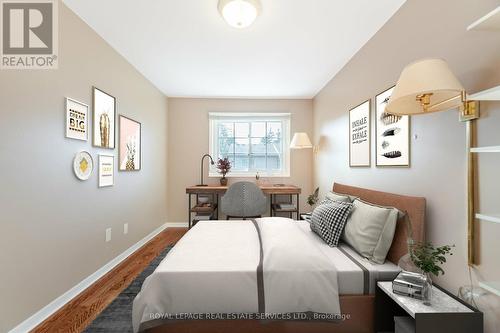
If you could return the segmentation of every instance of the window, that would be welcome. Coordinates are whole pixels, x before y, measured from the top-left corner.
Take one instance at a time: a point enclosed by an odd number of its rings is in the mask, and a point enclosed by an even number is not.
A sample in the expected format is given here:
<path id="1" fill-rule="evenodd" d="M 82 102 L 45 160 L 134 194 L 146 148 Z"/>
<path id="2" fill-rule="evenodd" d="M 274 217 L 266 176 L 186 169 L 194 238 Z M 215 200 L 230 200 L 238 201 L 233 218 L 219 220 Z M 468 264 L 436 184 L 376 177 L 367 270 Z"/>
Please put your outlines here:
<path id="1" fill-rule="evenodd" d="M 231 162 L 232 168 L 228 176 L 238 177 L 255 176 L 257 172 L 263 177 L 289 177 L 289 131 L 290 115 L 286 113 L 251 113 L 209 113 L 210 123 L 210 153 L 214 158 L 222 158 L 227 157 Z M 211 166 L 210 176 L 218 176 L 216 168 Z"/>

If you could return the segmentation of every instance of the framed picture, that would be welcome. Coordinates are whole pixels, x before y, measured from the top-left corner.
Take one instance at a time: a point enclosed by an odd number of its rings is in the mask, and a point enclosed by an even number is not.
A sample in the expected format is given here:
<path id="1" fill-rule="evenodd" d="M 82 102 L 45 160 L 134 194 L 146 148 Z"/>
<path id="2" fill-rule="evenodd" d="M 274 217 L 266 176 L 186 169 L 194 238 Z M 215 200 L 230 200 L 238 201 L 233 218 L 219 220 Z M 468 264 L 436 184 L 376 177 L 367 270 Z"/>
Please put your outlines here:
<path id="1" fill-rule="evenodd" d="M 116 103 L 116 98 L 93 86 L 93 145 L 97 147 L 113 149 L 115 148 L 115 125 Z"/>
<path id="2" fill-rule="evenodd" d="M 87 151 L 81 151 L 76 154 L 73 163 L 73 168 L 75 175 L 78 179 L 83 181 L 88 179 L 92 173 L 94 165 L 92 157 Z"/>
<path id="3" fill-rule="evenodd" d="M 141 169 L 141 123 L 138 122 L 121 115 L 119 117 L 119 171 L 137 171 Z"/>
<path id="4" fill-rule="evenodd" d="M 85 104 L 77 101 L 70 98 L 65 98 L 66 120 L 66 137 L 68 138 L 80 140 L 87 141 L 88 137 L 88 115 L 89 107 Z"/>
<path id="5" fill-rule="evenodd" d="M 385 108 L 393 91 L 394 87 L 388 89 L 376 96 L 376 166 L 389 166 L 410 167 L 410 117 L 390 114 L 385 112 Z"/>
<path id="6" fill-rule="evenodd" d="M 349 153 L 350 167 L 368 167 L 371 165 L 370 160 L 370 112 L 371 104 L 369 99 L 363 103 L 355 107 L 349 111 Z"/>
<path id="7" fill-rule="evenodd" d="M 103 154 L 99 155 L 99 187 L 103 187 L 112 186 L 114 185 L 114 156 L 112 155 L 101 155 Z"/>

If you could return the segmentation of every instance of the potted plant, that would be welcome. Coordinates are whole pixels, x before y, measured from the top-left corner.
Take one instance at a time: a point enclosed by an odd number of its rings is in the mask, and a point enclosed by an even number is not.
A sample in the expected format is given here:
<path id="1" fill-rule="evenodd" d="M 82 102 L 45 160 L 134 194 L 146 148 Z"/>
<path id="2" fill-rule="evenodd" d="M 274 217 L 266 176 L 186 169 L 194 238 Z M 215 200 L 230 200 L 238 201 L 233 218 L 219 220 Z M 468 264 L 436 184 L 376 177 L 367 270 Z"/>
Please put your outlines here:
<path id="1" fill-rule="evenodd" d="M 316 203 L 317 203 L 319 198 L 318 199 L 319 193 L 319 188 L 320 187 L 316 188 L 314 192 L 307 197 L 307 202 L 311 207 L 311 211 L 313 207 Z"/>
<path id="2" fill-rule="evenodd" d="M 220 158 L 218 159 L 217 164 L 218 174 L 219 172 L 222 176 L 221 180 L 220 178 L 220 183 L 222 186 L 226 186 L 227 184 L 227 178 L 225 177 L 228 172 L 230 171 L 231 167 L 231 163 L 227 157 L 226 157 L 222 159 Z"/>
<path id="3" fill-rule="evenodd" d="M 432 297 L 432 283 L 431 274 L 437 276 L 440 274 L 444 274 L 444 270 L 439 266 L 447 261 L 445 255 L 453 255 L 451 251 L 454 245 L 446 245 L 439 247 L 435 247 L 430 243 L 416 243 L 411 246 L 410 254 L 412 262 L 423 272 L 424 278 L 424 284 L 422 292 L 423 300 L 424 304 L 430 305 Z"/>

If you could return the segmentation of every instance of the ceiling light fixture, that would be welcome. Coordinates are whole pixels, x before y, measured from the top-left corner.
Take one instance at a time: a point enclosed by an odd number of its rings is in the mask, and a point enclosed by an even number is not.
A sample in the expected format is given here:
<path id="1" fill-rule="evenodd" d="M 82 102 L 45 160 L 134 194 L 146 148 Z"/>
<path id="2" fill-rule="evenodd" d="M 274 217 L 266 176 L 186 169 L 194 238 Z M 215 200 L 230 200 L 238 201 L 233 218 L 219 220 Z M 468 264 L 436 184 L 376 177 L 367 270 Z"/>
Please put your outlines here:
<path id="1" fill-rule="evenodd" d="M 228 24 L 233 27 L 241 29 L 250 26 L 255 20 L 259 14 L 261 10 L 261 6 L 259 0 L 219 0 L 218 9 L 221 15 Z"/>

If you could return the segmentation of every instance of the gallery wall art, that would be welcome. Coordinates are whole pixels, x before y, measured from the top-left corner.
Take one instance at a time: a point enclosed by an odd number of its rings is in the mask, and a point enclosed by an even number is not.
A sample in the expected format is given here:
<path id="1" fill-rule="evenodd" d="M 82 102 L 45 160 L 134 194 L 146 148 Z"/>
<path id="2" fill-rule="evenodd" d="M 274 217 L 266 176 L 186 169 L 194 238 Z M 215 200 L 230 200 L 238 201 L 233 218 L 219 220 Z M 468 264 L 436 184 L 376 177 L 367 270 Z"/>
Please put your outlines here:
<path id="1" fill-rule="evenodd" d="M 65 98 L 66 120 L 66 137 L 68 138 L 80 140 L 87 141 L 88 137 L 88 125 L 89 107 L 85 104 L 77 101 L 70 98 Z"/>
<path id="2" fill-rule="evenodd" d="M 351 167 L 370 167 L 370 134 L 371 136 L 370 127 L 370 100 L 367 101 L 350 110 L 349 113 L 349 158 Z"/>
<path id="3" fill-rule="evenodd" d="M 93 86 L 93 145 L 97 147 L 113 149 L 115 148 L 115 125 L 116 103 L 116 98 Z"/>
<path id="4" fill-rule="evenodd" d="M 385 112 L 385 108 L 393 91 L 394 86 L 376 96 L 375 103 L 376 101 L 376 166 L 392 166 L 409 167 L 410 163 L 410 117 L 390 114 Z"/>
<path id="5" fill-rule="evenodd" d="M 104 187 L 113 186 L 114 184 L 114 156 L 112 155 L 101 155 L 103 154 L 99 155 L 99 187 Z"/>
<path id="6" fill-rule="evenodd" d="M 120 115 L 119 118 L 119 171 L 136 171 L 140 170 L 142 161 L 141 156 L 141 123 L 138 122 L 124 116 Z"/>
<path id="7" fill-rule="evenodd" d="M 89 178 L 92 173 L 94 166 L 93 160 L 90 154 L 86 151 L 81 151 L 76 154 L 73 161 L 73 170 L 76 177 L 81 180 L 85 180 L 89 179 Z"/>

